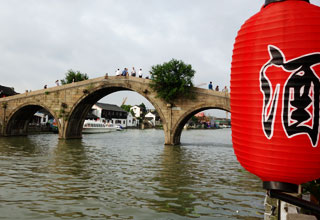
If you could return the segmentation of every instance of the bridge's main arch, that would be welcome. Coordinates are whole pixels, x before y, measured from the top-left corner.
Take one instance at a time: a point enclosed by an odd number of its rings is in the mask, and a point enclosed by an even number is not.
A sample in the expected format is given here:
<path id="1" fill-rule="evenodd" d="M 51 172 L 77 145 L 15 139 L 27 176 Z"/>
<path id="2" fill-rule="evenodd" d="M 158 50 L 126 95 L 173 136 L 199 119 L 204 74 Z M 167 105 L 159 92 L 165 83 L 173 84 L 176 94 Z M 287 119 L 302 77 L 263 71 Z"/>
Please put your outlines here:
<path id="1" fill-rule="evenodd" d="M 63 132 L 62 136 L 67 139 L 72 138 L 81 138 L 82 134 L 82 127 L 86 116 L 89 112 L 94 104 L 95 104 L 102 98 L 116 92 L 121 91 L 131 91 L 136 92 L 141 95 L 145 98 L 154 106 L 160 117 L 163 122 L 167 121 L 159 104 L 159 101 L 154 99 L 152 95 L 150 97 L 148 88 L 142 89 L 140 85 L 138 90 L 130 84 L 123 84 L 119 83 L 117 84 L 107 84 L 101 85 L 87 92 L 75 103 L 65 124 L 65 128 L 63 128 Z"/>

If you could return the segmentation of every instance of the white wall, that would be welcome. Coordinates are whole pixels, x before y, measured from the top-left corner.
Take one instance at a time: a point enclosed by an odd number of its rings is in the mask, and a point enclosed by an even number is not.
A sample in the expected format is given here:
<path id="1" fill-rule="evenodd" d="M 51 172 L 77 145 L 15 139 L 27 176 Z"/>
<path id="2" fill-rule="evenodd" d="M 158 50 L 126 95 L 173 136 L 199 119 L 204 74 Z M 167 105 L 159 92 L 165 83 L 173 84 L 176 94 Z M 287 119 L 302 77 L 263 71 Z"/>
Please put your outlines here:
<path id="1" fill-rule="evenodd" d="M 140 107 L 136 106 L 134 106 L 129 109 L 133 111 L 135 115 L 133 116 L 137 117 L 140 117 L 141 115 L 141 111 Z"/>

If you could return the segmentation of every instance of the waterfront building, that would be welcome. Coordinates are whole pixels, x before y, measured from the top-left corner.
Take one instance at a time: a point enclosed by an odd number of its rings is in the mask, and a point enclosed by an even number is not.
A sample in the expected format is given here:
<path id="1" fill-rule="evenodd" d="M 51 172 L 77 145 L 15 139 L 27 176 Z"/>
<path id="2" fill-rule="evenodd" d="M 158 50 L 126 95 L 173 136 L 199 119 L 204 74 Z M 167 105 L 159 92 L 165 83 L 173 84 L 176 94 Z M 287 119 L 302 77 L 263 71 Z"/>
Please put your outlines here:
<path id="1" fill-rule="evenodd" d="M 46 114 L 38 111 L 39 112 L 36 112 L 32 118 L 29 123 L 29 126 L 41 126 L 45 125 L 48 121 L 49 119 L 49 115 Z"/>
<path id="2" fill-rule="evenodd" d="M 195 116 L 197 120 L 197 124 L 200 125 L 202 126 L 200 127 L 209 128 L 214 127 L 214 123 L 212 123 L 210 117 L 206 116 L 204 112 L 200 112 L 195 115 Z"/>
<path id="3" fill-rule="evenodd" d="M 145 115 L 145 118 L 154 128 L 156 124 L 156 115 L 150 112 L 149 112 Z"/>
<path id="4" fill-rule="evenodd" d="M 100 118 L 91 112 L 94 111 L 94 109 L 91 109 L 91 110 L 87 115 L 85 119 L 88 120 L 97 120 Z"/>
<path id="5" fill-rule="evenodd" d="M 50 121 L 48 120 L 53 119 L 53 117 L 48 111 L 44 109 L 39 109 L 41 110 L 37 111 L 31 119 L 29 123 L 29 125 L 38 126 L 46 126 L 46 124 Z"/>
<path id="6" fill-rule="evenodd" d="M 228 126 L 227 127 L 231 126 L 231 120 L 227 118 L 220 118 L 214 117 L 213 119 L 214 123 L 218 125 L 220 127 L 224 127 Z"/>
<path id="7" fill-rule="evenodd" d="M 31 119 L 28 125 L 28 130 L 32 132 L 33 131 L 39 131 L 37 132 L 45 131 L 49 131 L 50 129 L 50 123 L 52 123 L 53 119 L 53 117 L 48 111 L 44 109 L 41 109 L 35 113 Z"/>
<path id="8" fill-rule="evenodd" d="M 0 84 L 0 98 L 14 95 L 19 94 L 15 92 L 14 89 L 14 88 L 7 87 L 5 86 L 1 86 Z"/>
<path id="9" fill-rule="evenodd" d="M 139 125 L 139 120 L 136 119 L 131 113 L 130 111 L 127 116 L 127 127 L 138 127 Z"/>
<path id="10" fill-rule="evenodd" d="M 227 118 L 218 118 L 213 116 L 207 115 L 204 112 L 200 112 L 191 117 L 189 121 L 187 122 L 186 127 L 199 128 L 223 128 L 230 127 L 231 125 L 231 120 Z"/>
<path id="11" fill-rule="evenodd" d="M 128 112 L 127 112 L 118 106 L 117 105 L 101 103 L 96 103 L 96 104 L 92 106 L 92 113 L 102 120 L 105 120 L 106 123 L 109 123 L 115 125 L 119 125 L 123 127 L 127 127 L 127 118 Z"/>
<path id="12" fill-rule="evenodd" d="M 142 116 L 142 111 L 141 107 L 140 107 L 136 105 L 134 107 L 133 105 L 130 109 L 130 111 L 133 111 L 134 115 L 134 117 L 138 118 Z"/>

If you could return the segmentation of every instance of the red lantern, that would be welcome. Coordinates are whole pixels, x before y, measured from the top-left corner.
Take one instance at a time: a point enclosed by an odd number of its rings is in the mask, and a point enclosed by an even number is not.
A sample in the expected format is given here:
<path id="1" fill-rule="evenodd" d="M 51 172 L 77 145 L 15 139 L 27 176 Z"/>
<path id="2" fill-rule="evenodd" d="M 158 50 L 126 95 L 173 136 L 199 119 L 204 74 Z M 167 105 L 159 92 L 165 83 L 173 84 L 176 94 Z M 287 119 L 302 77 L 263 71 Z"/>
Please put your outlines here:
<path id="1" fill-rule="evenodd" d="M 320 70 L 320 7 L 311 4 L 307 1 L 301 0 L 267 0 L 264 7 L 255 15 L 245 22 L 239 31 L 234 46 L 231 73 L 231 101 L 232 137 L 235 154 L 241 165 L 264 181 L 264 188 L 289 190 L 302 183 L 320 178 L 319 110 Z"/>

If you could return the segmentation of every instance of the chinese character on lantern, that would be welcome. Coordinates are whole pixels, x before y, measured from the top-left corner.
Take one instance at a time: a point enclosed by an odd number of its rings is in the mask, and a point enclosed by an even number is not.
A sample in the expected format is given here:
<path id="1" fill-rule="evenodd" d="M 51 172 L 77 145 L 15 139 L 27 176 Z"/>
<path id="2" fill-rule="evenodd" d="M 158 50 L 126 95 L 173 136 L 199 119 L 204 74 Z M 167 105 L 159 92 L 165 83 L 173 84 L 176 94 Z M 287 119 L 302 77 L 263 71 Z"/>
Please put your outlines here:
<path id="1" fill-rule="evenodd" d="M 317 75 L 313 70 L 313 66 L 320 64 L 320 53 L 314 53 L 308 54 L 286 61 L 286 57 L 280 49 L 272 45 L 268 45 L 268 51 L 271 59 L 262 67 L 260 74 L 260 88 L 264 96 L 262 119 L 263 129 L 265 134 L 268 139 L 272 139 L 274 128 L 274 124 L 277 106 L 280 106 L 279 100 L 283 100 L 282 107 L 282 124 L 286 134 L 289 138 L 298 135 L 304 134 L 308 135 L 313 147 L 317 146 L 319 135 L 319 97 L 320 81 Z M 283 85 L 277 84 L 275 87 L 275 91 L 273 93 L 273 86 L 267 75 L 267 69 L 272 66 L 282 68 L 289 76 Z M 279 97 L 281 88 L 281 85 L 283 88 L 282 93 L 282 97 Z"/>

